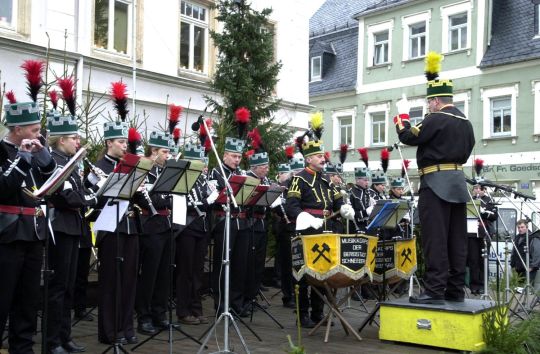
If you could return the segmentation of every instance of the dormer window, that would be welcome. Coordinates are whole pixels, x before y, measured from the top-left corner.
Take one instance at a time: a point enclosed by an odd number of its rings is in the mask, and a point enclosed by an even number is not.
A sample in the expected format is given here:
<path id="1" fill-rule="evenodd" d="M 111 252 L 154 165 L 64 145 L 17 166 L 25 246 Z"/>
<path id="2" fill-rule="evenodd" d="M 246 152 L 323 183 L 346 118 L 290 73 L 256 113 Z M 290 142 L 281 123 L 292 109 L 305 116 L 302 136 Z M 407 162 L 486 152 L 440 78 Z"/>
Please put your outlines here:
<path id="1" fill-rule="evenodd" d="M 320 56 L 316 56 L 311 58 L 311 81 L 316 81 L 321 80 L 322 76 L 322 57 Z"/>

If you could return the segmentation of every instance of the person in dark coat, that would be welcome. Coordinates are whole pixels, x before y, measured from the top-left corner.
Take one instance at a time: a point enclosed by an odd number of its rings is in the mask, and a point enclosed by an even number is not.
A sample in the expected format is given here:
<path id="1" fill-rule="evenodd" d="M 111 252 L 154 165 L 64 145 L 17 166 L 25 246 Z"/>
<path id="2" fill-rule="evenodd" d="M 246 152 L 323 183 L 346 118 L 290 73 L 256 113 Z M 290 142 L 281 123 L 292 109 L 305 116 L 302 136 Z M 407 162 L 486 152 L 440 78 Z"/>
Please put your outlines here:
<path id="1" fill-rule="evenodd" d="M 410 105 L 405 96 L 397 102 L 398 115 L 393 119 L 401 143 L 418 147 L 416 155 L 421 181 L 418 206 L 422 233 L 422 244 L 426 269 L 424 279 L 425 291 L 418 296 L 410 297 L 412 303 L 423 303 L 442 304 L 446 301 L 464 301 L 464 292 L 467 250 L 466 219 L 466 202 L 470 199 L 467 189 L 462 165 L 467 162 L 475 143 L 474 133 L 471 122 L 453 104 L 453 84 L 451 80 L 437 79 L 441 56 L 431 51 L 426 58 L 426 73 L 428 77 L 427 98 L 430 113 L 417 126 L 410 126 L 409 115 Z"/>
<path id="2" fill-rule="evenodd" d="M 50 219 L 53 231 L 53 238 L 49 245 L 49 266 L 53 272 L 50 278 L 48 296 L 48 304 L 49 308 L 47 332 L 47 343 L 51 353 L 57 354 L 70 352 L 74 353 L 83 352 L 85 348 L 75 343 L 71 336 L 71 309 L 73 305 L 74 289 L 78 260 L 80 238 L 85 227 L 84 208 L 88 205 L 94 205 L 97 201 L 96 197 L 92 194 L 87 195 L 84 190 L 81 176 L 77 165 L 61 188 L 51 196 L 50 201 L 52 205 Z M 62 167 L 68 163 L 73 155 L 75 155 L 80 144 L 80 138 L 78 134 L 77 118 L 73 115 L 63 116 L 53 111 L 48 117 L 49 144 L 52 149 L 52 155 L 58 166 Z"/>
<path id="3" fill-rule="evenodd" d="M 207 181 L 208 168 L 204 166 L 202 174 L 198 177 L 194 187 L 187 196 L 188 205 L 186 223 L 182 228 L 176 240 L 176 262 L 177 266 L 176 289 L 176 314 L 180 323 L 191 325 L 205 324 L 209 321 L 203 316 L 202 297 L 201 292 L 203 285 L 205 257 L 207 253 L 210 234 L 210 217 L 209 213 L 211 206 L 217 198 L 218 192 L 209 185 Z M 204 148 L 198 144 L 187 143 L 184 148 L 183 159 L 207 164 L 204 154 Z"/>
<path id="4" fill-rule="evenodd" d="M 43 242 L 47 236 L 44 214 L 39 206 L 40 202 L 27 194 L 40 187 L 56 168 L 56 164 L 45 144 L 45 140 L 40 133 L 40 108 L 36 102 L 5 104 L 5 119 L 9 132 L 0 142 L 0 215 L 0 283 L 2 287 L 0 294 L 0 337 L 2 337 L 9 316 L 8 342 L 11 353 L 32 353 L 33 337 L 37 329 L 37 314 L 39 306 L 41 273 L 43 250 Z"/>

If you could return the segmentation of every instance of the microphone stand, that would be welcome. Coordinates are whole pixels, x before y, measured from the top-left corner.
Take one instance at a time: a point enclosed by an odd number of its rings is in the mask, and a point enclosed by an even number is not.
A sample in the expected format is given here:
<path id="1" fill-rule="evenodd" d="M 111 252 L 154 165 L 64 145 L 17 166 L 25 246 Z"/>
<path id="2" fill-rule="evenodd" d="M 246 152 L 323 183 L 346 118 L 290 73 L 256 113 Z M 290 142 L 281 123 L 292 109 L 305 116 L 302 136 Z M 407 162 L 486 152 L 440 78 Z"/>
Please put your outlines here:
<path id="1" fill-rule="evenodd" d="M 250 352 L 244 339 L 230 311 L 229 297 L 230 275 L 230 254 L 229 250 L 230 236 L 230 221 L 231 201 L 236 209 L 238 205 L 234 197 L 232 188 L 228 181 L 222 164 L 210 134 L 206 139 L 210 139 L 211 148 L 216 158 L 217 163 L 224 180 L 227 198 L 226 205 L 224 206 L 225 212 L 225 217 L 224 238 L 225 242 L 223 263 L 225 270 L 224 297 L 224 302 L 223 311 L 208 331 L 197 353 L 202 354 L 213 332 L 217 330 L 217 326 L 223 319 L 224 331 L 224 345 L 223 350 L 215 353 L 234 353 L 230 350 L 229 335 L 229 320 L 233 326 L 237 334 L 246 353 L 249 354 Z M 207 125 L 201 114 L 198 120 L 198 124 L 203 124 L 207 132 L 209 132 Z"/>

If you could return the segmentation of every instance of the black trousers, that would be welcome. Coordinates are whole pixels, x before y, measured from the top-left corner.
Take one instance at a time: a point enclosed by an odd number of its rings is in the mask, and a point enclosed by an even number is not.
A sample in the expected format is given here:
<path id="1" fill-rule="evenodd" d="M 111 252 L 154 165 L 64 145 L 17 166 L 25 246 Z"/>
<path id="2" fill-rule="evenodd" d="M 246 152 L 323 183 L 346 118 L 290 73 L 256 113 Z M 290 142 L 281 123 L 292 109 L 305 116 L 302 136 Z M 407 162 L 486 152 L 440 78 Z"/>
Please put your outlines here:
<path id="1" fill-rule="evenodd" d="M 281 271 L 280 269 L 281 279 L 282 301 L 286 303 L 294 299 L 294 289 L 293 289 L 295 282 L 292 273 L 291 235 L 291 233 L 285 231 L 281 231 L 281 232 L 277 237 L 279 240 L 278 244 L 279 246 L 279 252 Z"/>
<path id="2" fill-rule="evenodd" d="M 466 203 L 450 203 L 440 199 L 430 188 L 422 188 L 419 194 L 419 214 L 422 227 L 422 244 L 426 270 L 424 278 L 426 293 L 432 296 L 442 296 L 447 295 L 461 298 L 464 294 L 467 248 L 466 221 Z"/>
<path id="3" fill-rule="evenodd" d="M 247 267 L 248 266 L 247 282 L 245 300 L 248 301 L 255 299 L 261 286 L 263 280 L 266 262 L 266 252 L 268 239 L 266 230 L 264 231 L 251 231 L 249 237 L 249 250 Z"/>
<path id="4" fill-rule="evenodd" d="M 484 241 L 482 238 L 474 237 L 468 237 L 467 267 L 469 268 L 469 288 L 474 291 L 483 289 L 484 285 L 484 267 L 482 255 L 482 250 L 484 247 Z"/>
<path id="5" fill-rule="evenodd" d="M 168 300 L 170 279 L 169 273 L 170 269 L 171 235 L 170 231 L 153 234 L 142 234 L 139 240 L 140 246 L 139 271 L 137 283 L 136 310 L 139 324 L 140 322 L 162 321 L 166 319 L 167 304 Z"/>
<path id="6" fill-rule="evenodd" d="M 238 230 L 234 217 L 231 221 L 229 246 L 230 266 L 230 305 L 233 310 L 237 312 L 241 312 L 244 305 L 244 298 L 246 286 L 247 260 L 249 248 L 249 238 L 250 228 Z M 215 305 L 218 310 L 223 306 L 224 288 L 225 275 L 222 261 L 225 255 L 224 250 L 225 241 L 224 236 L 224 222 L 220 222 L 214 229 L 212 233 L 214 240 L 213 263 L 213 289 L 215 297 Z"/>
<path id="7" fill-rule="evenodd" d="M 62 232 L 54 231 L 55 243 L 50 240 L 49 247 L 49 266 L 53 273 L 50 278 L 48 296 L 47 340 L 48 347 L 53 348 L 64 344 L 71 341 L 71 311 L 73 300 L 74 288 L 77 268 L 79 236 L 69 235 Z"/>
<path id="8" fill-rule="evenodd" d="M 136 235 L 131 235 L 120 233 L 118 247 L 118 253 L 123 259 L 120 265 L 119 274 L 119 278 L 116 277 L 117 258 L 117 249 L 116 234 L 108 232 L 104 237 L 99 244 L 98 254 L 100 265 L 98 269 L 99 284 L 98 289 L 99 296 L 98 303 L 98 337 L 101 342 L 114 342 L 116 336 L 121 337 L 131 337 L 135 335 L 133 325 L 133 321 L 137 276 L 139 249 L 139 237 Z M 115 305 L 116 301 L 115 294 L 117 290 L 118 301 L 117 306 L 117 320 L 118 326 L 115 330 L 114 324 Z"/>
<path id="9" fill-rule="evenodd" d="M 201 296 L 201 290 L 203 283 L 205 256 L 207 252 L 208 242 L 208 234 L 187 228 L 176 238 L 176 271 L 176 313 L 178 317 L 192 316 L 199 317 L 203 315 Z"/>
<path id="10" fill-rule="evenodd" d="M 299 282 L 299 302 L 298 304 L 301 316 L 304 316 L 308 314 L 311 305 L 311 319 L 317 319 L 323 315 L 324 303 L 323 299 L 313 290 L 314 285 L 308 285 L 305 276 Z M 324 297 L 326 293 L 324 287 L 316 287 Z"/>
<path id="11" fill-rule="evenodd" d="M 87 296 L 88 280 L 90 268 L 90 261 L 92 252 L 92 248 L 79 248 L 78 251 L 77 271 L 74 290 L 74 303 L 73 305 L 75 312 L 84 313 L 88 305 L 87 302 Z"/>
<path id="12" fill-rule="evenodd" d="M 0 293 L 0 337 L 2 337 L 9 316 L 9 347 L 10 353 L 33 353 L 32 347 L 34 343 L 32 338 L 37 328 L 37 314 L 39 305 L 40 283 L 43 249 L 43 243 L 39 241 L 16 241 L 6 244 L 0 244 L 0 282 L 2 289 Z"/>

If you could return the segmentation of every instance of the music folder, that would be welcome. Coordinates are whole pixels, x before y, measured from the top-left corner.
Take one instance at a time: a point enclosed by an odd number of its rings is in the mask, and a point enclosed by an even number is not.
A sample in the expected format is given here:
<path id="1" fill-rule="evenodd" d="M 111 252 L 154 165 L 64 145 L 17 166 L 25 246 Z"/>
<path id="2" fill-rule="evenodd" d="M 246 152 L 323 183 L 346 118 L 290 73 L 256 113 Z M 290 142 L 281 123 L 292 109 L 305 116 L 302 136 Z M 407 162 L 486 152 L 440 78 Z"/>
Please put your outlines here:
<path id="1" fill-rule="evenodd" d="M 409 211 L 408 201 L 394 200 L 379 200 L 374 207 L 371 215 L 375 215 L 372 219 L 370 216 L 370 222 L 366 229 L 369 231 L 380 228 L 385 229 L 394 229 Z"/>
<path id="2" fill-rule="evenodd" d="M 248 176 L 238 175 L 231 175 L 228 180 L 229 184 L 231 185 L 232 191 L 232 197 L 235 198 L 237 205 L 244 205 L 254 191 L 256 187 L 260 184 L 260 180 L 256 178 Z M 225 186 L 220 192 L 216 202 L 223 204 L 227 202 L 227 197 L 226 188 Z"/>
<path id="3" fill-rule="evenodd" d="M 167 160 L 164 167 L 159 176 L 156 180 L 152 189 L 153 192 L 160 193 L 168 193 L 178 195 L 185 195 L 189 193 L 204 169 L 205 165 L 202 161 L 192 160 Z"/>
<path id="4" fill-rule="evenodd" d="M 149 159 L 140 157 L 133 154 L 126 154 L 122 160 L 117 165 L 113 171 L 108 177 L 103 185 L 96 194 L 99 196 L 103 196 L 116 199 L 129 200 L 138 189 L 144 181 L 146 176 L 149 172 L 153 165 L 153 161 Z"/>
<path id="5" fill-rule="evenodd" d="M 258 185 L 254 190 L 251 196 L 246 202 L 246 206 L 270 206 L 276 199 L 280 197 L 282 193 L 286 188 L 275 183 L 270 185 Z"/>

